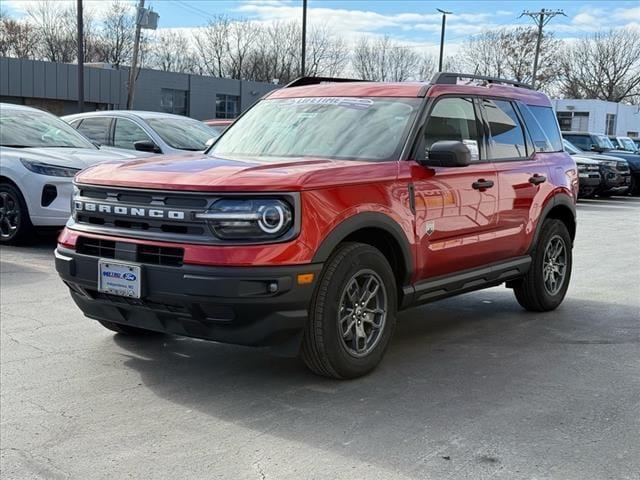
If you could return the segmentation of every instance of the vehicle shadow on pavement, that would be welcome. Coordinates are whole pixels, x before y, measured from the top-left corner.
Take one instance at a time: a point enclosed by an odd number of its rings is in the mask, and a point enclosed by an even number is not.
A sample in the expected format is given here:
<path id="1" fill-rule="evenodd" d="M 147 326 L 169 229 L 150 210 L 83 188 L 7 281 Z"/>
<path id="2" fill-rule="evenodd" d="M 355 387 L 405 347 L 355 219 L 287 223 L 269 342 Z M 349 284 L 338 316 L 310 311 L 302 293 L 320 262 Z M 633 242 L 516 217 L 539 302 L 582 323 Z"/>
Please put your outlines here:
<path id="1" fill-rule="evenodd" d="M 510 470 L 537 458 L 541 468 L 563 462 L 548 452 L 555 445 L 565 445 L 567 436 L 574 436 L 586 455 L 597 455 L 598 444 L 588 445 L 589 433 L 582 428 L 584 416 L 595 417 L 603 429 L 612 429 L 606 413 L 631 400 L 640 387 L 635 356 L 640 340 L 637 307 L 568 298 L 556 312 L 533 314 L 520 309 L 509 290 L 498 288 L 463 296 L 401 313 L 399 324 L 385 359 L 377 370 L 362 379 L 342 382 L 320 378 L 308 372 L 298 360 L 279 358 L 251 349 L 175 337 L 152 337 L 142 341 L 116 335 L 115 342 L 129 353 L 124 365 L 140 373 L 144 385 L 161 398 L 220 419 L 266 434 L 337 452 L 357 464 L 365 461 L 414 478 L 423 478 L 426 470 L 435 478 L 455 472 L 460 476 L 466 471 L 487 475 L 509 464 Z M 594 411 L 594 397 L 617 388 L 615 399 L 601 405 L 603 412 Z M 591 366 L 594 362 L 609 375 L 590 378 Z M 523 443 L 521 429 L 529 429 L 527 444 Z"/>

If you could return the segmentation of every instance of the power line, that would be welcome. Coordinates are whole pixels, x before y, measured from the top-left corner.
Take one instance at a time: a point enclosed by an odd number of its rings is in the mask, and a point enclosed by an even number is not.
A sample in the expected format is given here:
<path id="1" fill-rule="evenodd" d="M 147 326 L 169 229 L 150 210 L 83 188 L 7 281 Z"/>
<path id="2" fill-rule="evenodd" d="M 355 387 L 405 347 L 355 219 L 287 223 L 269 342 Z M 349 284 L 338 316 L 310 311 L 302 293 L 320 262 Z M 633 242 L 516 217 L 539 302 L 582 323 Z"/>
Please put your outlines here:
<path id="1" fill-rule="evenodd" d="M 535 87 L 541 43 L 543 34 L 543 29 L 554 17 L 559 15 L 566 16 L 566 14 L 561 10 L 556 10 L 554 11 L 543 9 L 536 12 L 524 10 L 518 18 L 525 16 L 532 18 L 538 27 L 538 32 L 532 76 L 532 87 Z"/>

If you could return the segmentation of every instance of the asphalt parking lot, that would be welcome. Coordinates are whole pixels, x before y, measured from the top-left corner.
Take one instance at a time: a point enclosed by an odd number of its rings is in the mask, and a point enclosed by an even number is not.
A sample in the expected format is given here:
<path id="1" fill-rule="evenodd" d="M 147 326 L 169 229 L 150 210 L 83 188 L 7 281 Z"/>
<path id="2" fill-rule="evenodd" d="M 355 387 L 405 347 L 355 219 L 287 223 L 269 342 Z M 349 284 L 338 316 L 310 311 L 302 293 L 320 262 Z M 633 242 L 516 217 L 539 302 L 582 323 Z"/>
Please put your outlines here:
<path id="1" fill-rule="evenodd" d="M 519 308 L 510 290 L 500 287 L 436 303 L 403 313 L 394 340 L 382 365 L 370 376 L 350 382 L 329 381 L 312 375 L 296 360 L 277 358 L 250 349 L 181 338 L 160 336 L 138 341 L 115 335 L 80 314 L 54 271 L 52 253 L 56 239 L 47 237 L 28 248 L 1 247 L 1 424 L 0 432 L 2 477 L 8 479 L 188 478 L 201 479 L 484 479 L 639 479 L 640 463 L 640 197 L 581 201 L 572 282 L 565 303 L 555 312 L 534 315 Z"/>

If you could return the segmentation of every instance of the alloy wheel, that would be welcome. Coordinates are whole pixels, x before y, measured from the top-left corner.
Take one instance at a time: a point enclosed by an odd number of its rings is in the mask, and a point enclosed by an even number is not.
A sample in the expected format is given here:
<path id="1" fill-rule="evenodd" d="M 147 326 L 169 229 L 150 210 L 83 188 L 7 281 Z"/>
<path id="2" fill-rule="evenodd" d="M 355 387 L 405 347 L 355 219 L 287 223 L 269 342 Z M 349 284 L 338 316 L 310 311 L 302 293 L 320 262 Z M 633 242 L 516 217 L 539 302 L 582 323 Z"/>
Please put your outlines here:
<path id="1" fill-rule="evenodd" d="M 546 292 L 551 295 L 556 295 L 562 288 L 566 274 L 567 252 L 564 240 L 558 235 L 554 235 L 549 241 L 545 249 L 543 263 L 543 279 Z"/>
<path id="2" fill-rule="evenodd" d="M 0 237 L 6 240 L 13 238 L 16 234 L 18 230 L 20 219 L 20 209 L 18 200 L 9 192 L 4 191 L 0 193 Z"/>
<path id="3" fill-rule="evenodd" d="M 363 357 L 369 354 L 376 346 L 380 340 L 384 330 L 387 314 L 387 293 L 383 281 L 377 273 L 369 269 L 363 269 L 354 274 L 348 282 L 342 293 L 339 307 L 338 318 L 339 333 L 343 346 L 350 355 L 357 357 Z"/>

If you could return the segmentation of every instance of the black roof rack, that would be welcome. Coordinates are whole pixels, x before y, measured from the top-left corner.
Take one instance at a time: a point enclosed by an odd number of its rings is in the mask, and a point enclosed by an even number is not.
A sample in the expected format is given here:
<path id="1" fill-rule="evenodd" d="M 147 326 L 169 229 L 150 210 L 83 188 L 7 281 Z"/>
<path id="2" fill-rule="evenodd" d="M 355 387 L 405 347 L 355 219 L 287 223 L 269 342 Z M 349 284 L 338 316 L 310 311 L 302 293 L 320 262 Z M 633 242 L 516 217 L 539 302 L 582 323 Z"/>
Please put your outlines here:
<path id="1" fill-rule="evenodd" d="M 284 86 L 284 88 L 288 88 L 301 86 L 314 85 L 322 83 L 329 83 L 352 82 L 362 82 L 367 80 L 355 79 L 344 78 L 324 77 L 310 77 L 300 77 L 292 81 Z"/>
<path id="2" fill-rule="evenodd" d="M 440 72 L 435 74 L 430 84 L 444 84 L 453 85 L 458 84 L 458 78 L 481 80 L 489 84 L 502 84 L 515 86 L 521 88 L 534 89 L 531 85 L 526 83 L 517 81 L 493 77 L 470 74 L 444 72 Z"/>

